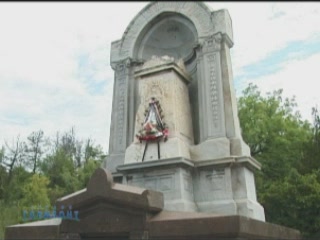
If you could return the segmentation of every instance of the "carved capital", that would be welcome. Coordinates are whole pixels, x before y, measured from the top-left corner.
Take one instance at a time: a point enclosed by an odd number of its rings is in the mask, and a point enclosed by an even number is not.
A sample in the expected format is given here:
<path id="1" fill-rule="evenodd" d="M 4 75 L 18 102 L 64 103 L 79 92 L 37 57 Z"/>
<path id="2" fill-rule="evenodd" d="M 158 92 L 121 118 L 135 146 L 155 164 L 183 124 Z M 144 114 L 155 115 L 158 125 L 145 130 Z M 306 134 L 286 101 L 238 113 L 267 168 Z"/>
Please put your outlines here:
<path id="1" fill-rule="evenodd" d="M 112 61 L 111 66 L 113 70 L 118 72 L 122 72 L 129 68 L 133 66 L 139 65 L 144 62 L 140 61 L 142 60 L 134 60 L 131 58 L 125 58 L 125 59 L 115 62 L 113 62 Z"/>
<path id="2" fill-rule="evenodd" d="M 201 43 L 202 50 L 203 52 L 218 51 L 221 49 L 221 45 L 223 37 L 221 33 L 220 33 L 209 36 L 203 39 Z"/>
<path id="3" fill-rule="evenodd" d="M 124 62 L 121 62 L 117 63 L 115 67 L 115 71 L 120 73 L 125 71 L 126 65 Z"/>
<path id="4" fill-rule="evenodd" d="M 116 62 L 111 63 L 111 65 L 114 71 L 115 70 L 117 72 L 122 72 L 126 70 L 124 69 L 129 67 L 127 66 L 130 66 L 130 59 L 128 59 L 130 58 L 126 59 Z"/>

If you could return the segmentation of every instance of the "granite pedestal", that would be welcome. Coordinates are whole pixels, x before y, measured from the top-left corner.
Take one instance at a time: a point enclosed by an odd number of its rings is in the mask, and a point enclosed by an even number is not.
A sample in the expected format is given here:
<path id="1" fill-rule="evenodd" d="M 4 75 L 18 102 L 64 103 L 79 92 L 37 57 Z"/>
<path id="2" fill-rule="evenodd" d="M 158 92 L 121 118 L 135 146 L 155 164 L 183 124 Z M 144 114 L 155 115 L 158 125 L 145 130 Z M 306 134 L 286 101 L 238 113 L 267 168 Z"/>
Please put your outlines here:
<path id="1" fill-rule="evenodd" d="M 214 240 L 226 239 L 230 240 L 269 239 L 293 239 L 297 240 L 302 238 L 299 231 L 237 215 L 228 216 L 219 214 L 192 212 L 164 211 L 163 193 L 141 188 L 114 183 L 110 172 L 104 169 L 97 169 L 91 178 L 87 188 L 57 200 L 58 209 L 62 205 L 72 205 L 75 210 L 79 211 L 79 217 L 80 221 L 64 220 L 58 218 L 29 223 L 7 226 L 5 234 L 5 240 L 29 239 L 36 240 L 51 239 L 72 240 L 107 240 L 157 240 L 161 239 L 176 240 L 186 239 L 191 240 L 207 239 Z"/>

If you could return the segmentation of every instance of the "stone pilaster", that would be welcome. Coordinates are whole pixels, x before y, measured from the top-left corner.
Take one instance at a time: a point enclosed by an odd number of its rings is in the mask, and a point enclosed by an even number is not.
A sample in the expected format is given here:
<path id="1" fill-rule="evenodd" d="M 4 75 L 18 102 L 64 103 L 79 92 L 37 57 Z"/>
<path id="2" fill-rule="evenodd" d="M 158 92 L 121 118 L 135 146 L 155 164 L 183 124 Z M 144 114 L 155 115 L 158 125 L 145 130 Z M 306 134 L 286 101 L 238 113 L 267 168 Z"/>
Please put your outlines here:
<path id="1" fill-rule="evenodd" d="M 110 132 L 109 151 L 109 155 L 106 161 L 105 166 L 113 172 L 116 172 L 116 167 L 124 163 L 124 156 L 127 145 L 128 139 L 128 132 L 129 120 L 128 116 L 129 110 L 128 102 L 129 90 L 130 69 L 131 63 L 130 58 L 125 60 L 119 61 L 112 64 L 112 67 L 115 71 L 112 108 L 111 121 Z"/>
<path id="2" fill-rule="evenodd" d="M 115 66 L 115 75 L 114 90 L 112 111 L 111 122 L 111 126 L 110 137 L 114 141 L 110 141 L 109 152 L 115 154 L 124 153 L 126 148 L 126 143 L 127 121 L 127 114 L 128 108 L 127 104 L 128 90 L 128 76 L 129 70 L 125 61 L 120 61 Z"/>
<path id="3" fill-rule="evenodd" d="M 230 140 L 230 154 L 238 156 L 250 156 L 250 150 L 246 143 L 243 141 L 241 133 L 240 124 L 238 116 L 237 103 L 236 97 L 234 89 L 232 68 L 230 52 L 230 48 L 233 44 L 228 35 L 222 35 L 221 50 L 220 52 L 221 56 L 221 71 L 223 82 L 223 96 L 225 104 L 224 105 L 225 118 L 226 130 L 226 135 Z"/>
<path id="4" fill-rule="evenodd" d="M 200 44 L 200 48 L 197 49 L 198 63 L 198 69 L 197 73 L 198 85 L 199 113 L 200 139 L 200 143 L 191 148 L 192 159 L 197 160 L 206 160 L 230 156 L 230 142 L 226 135 L 225 116 L 224 102 L 223 81 L 221 70 L 221 45 L 222 35 L 219 33 L 207 37 L 201 40 Z"/>
<path id="5" fill-rule="evenodd" d="M 220 57 L 221 41 L 221 34 L 217 34 L 204 39 L 202 44 L 202 48 L 200 50 L 201 59 L 202 63 L 200 68 L 201 76 L 202 76 L 201 81 L 199 84 L 199 95 L 201 104 L 200 106 L 202 118 L 201 117 L 202 124 L 199 124 L 202 126 L 200 132 L 201 137 L 200 138 L 202 142 L 208 139 L 225 137 L 225 124 L 224 103 L 222 87 L 223 88 L 221 73 Z"/>

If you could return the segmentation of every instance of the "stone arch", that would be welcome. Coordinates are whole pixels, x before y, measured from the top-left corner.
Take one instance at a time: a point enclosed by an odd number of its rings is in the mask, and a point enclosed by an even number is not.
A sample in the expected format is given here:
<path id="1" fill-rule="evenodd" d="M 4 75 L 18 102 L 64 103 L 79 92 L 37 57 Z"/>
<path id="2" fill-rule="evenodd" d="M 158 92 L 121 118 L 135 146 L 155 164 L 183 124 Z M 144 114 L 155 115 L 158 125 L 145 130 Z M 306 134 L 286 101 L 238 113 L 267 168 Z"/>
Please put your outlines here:
<path id="1" fill-rule="evenodd" d="M 178 59 L 182 58 L 185 62 L 194 55 L 194 48 L 197 44 L 198 40 L 198 33 L 196 28 L 192 22 L 187 18 L 180 14 L 171 12 L 165 12 L 160 14 L 150 21 L 141 32 L 135 43 L 133 54 L 133 59 L 150 60 L 154 55 L 159 56 L 166 55 Z"/>
<path id="2" fill-rule="evenodd" d="M 170 12 L 176 13 L 181 15 L 190 20 L 194 25 L 199 37 L 200 38 L 208 36 L 214 34 L 215 30 L 211 20 L 211 11 L 204 3 L 196 2 L 153 2 L 148 5 L 141 11 L 137 15 L 130 23 L 127 28 L 122 37 L 121 42 L 119 48 L 119 57 L 123 59 L 128 57 L 130 58 L 134 58 L 134 52 L 135 46 L 139 37 L 143 31 L 152 20 L 163 13 Z"/>

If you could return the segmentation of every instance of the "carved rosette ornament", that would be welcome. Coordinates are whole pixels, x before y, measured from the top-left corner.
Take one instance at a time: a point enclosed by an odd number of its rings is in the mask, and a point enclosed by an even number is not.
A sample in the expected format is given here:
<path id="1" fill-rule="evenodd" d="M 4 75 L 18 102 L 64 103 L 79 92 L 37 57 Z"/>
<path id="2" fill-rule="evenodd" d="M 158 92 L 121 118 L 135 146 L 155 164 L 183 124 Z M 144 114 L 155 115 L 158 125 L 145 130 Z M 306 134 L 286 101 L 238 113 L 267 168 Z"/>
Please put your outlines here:
<path id="1" fill-rule="evenodd" d="M 145 111 L 145 117 L 144 121 L 141 125 L 143 126 L 136 136 L 139 139 L 140 143 L 144 140 L 145 141 L 149 141 L 158 140 L 162 138 L 163 138 L 165 142 L 167 141 L 168 137 L 168 129 L 162 119 L 163 119 L 163 112 L 160 105 L 159 101 L 152 97 L 150 100 L 148 108 Z"/>

